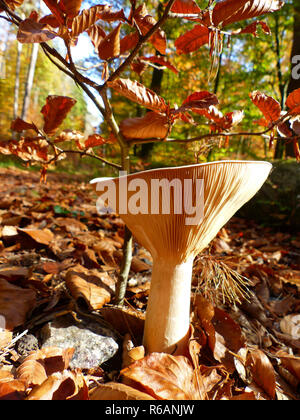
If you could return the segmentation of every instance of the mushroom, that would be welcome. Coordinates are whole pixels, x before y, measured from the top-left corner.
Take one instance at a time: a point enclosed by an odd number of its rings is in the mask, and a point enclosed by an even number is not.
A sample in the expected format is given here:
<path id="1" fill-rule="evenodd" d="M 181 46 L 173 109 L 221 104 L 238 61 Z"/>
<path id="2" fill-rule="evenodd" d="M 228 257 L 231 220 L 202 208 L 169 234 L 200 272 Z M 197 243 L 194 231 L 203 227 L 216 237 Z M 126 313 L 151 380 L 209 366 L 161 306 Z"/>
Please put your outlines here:
<path id="1" fill-rule="evenodd" d="M 189 337 L 191 287 L 193 260 L 210 242 L 229 219 L 249 200 L 256 194 L 267 178 L 272 167 L 271 163 L 259 161 L 220 161 L 187 166 L 150 170 L 109 179 L 96 179 L 92 181 L 103 203 L 109 197 L 111 207 L 120 215 L 139 243 L 151 253 L 153 260 L 152 277 L 145 322 L 143 344 L 147 352 L 159 352 L 183 354 Z"/>

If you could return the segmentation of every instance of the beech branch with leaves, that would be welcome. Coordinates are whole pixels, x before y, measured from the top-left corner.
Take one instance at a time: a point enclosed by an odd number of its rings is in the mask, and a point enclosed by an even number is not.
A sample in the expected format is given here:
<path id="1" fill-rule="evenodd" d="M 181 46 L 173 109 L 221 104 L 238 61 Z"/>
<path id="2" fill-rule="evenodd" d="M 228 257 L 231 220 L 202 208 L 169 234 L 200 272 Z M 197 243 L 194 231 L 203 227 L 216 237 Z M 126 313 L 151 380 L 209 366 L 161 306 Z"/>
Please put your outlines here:
<path id="1" fill-rule="evenodd" d="M 201 140 L 219 139 L 219 145 L 227 145 L 230 137 L 239 135 L 250 136 L 262 136 L 268 133 L 271 147 L 277 130 L 283 140 L 293 143 L 296 158 L 300 160 L 299 142 L 300 134 L 300 90 L 295 90 L 286 100 L 286 110 L 282 110 L 278 102 L 261 92 L 252 92 L 249 97 L 265 116 L 258 123 L 264 127 L 264 131 L 254 132 L 231 131 L 244 119 L 244 111 L 234 111 L 224 114 L 218 108 L 219 102 L 217 96 L 207 91 L 191 92 L 179 107 L 167 103 L 164 98 L 137 81 L 122 77 L 124 71 L 131 67 L 139 75 L 149 64 L 162 66 L 177 74 L 177 70 L 168 57 L 167 40 L 163 25 L 169 17 L 196 24 L 177 38 L 174 43 L 177 54 L 193 53 L 203 46 L 208 44 L 213 67 L 217 56 L 222 50 L 225 37 L 240 36 L 250 33 L 257 37 L 258 26 L 269 35 L 270 30 L 267 24 L 262 20 L 248 21 L 280 9 L 284 3 L 278 0 L 224 0 L 215 4 L 210 1 L 203 11 L 194 0 L 168 0 L 158 20 L 153 17 L 144 3 L 132 0 L 129 10 L 116 10 L 110 5 L 97 5 L 81 10 L 82 0 L 43 0 L 51 13 L 41 17 L 35 9 L 23 20 L 15 11 L 25 0 L 0 0 L 0 11 L 5 13 L 4 18 L 18 27 L 17 40 L 21 43 L 39 43 L 44 53 L 55 66 L 71 78 L 82 89 L 95 105 L 103 117 L 108 129 L 109 135 L 96 134 L 84 139 L 80 133 L 70 131 L 57 134 L 57 130 L 76 102 L 72 99 L 62 96 L 49 96 L 42 110 L 45 125 L 38 129 L 35 124 L 18 119 L 12 122 L 12 130 L 21 134 L 33 131 L 34 135 L 25 135 L 18 140 L 13 139 L 0 145 L 0 153 L 13 154 L 28 162 L 39 162 L 42 167 L 42 177 L 45 178 L 48 167 L 74 153 L 94 158 L 115 168 L 130 172 L 130 150 L 134 145 L 147 142 L 195 142 Z M 102 69 L 102 83 L 97 83 L 81 71 L 72 58 L 72 49 L 76 47 L 78 39 L 84 33 L 88 35 L 98 55 Z M 112 91 L 149 110 L 143 117 L 127 118 L 119 122 L 110 101 Z M 171 138 L 172 129 L 178 121 L 197 126 L 193 114 L 204 116 L 209 122 L 210 132 L 185 140 Z M 125 234 L 124 254 L 118 290 L 117 302 L 122 304 L 132 255 L 132 235 L 127 230 Z M 110 162 L 99 153 L 98 147 L 114 141 L 120 147 L 120 164 Z M 62 56 L 50 43 L 55 39 L 62 39 L 66 48 L 66 57 Z M 64 150 L 58 147 L 59 142 L 69 140 L 77 149 Z M 230 32 L 228 25 L 248 20 L 247 26 Z M 153 55 L 143 55 L 143 49 L 145 45 L 153 47 Z M 104 29 L 109 25 L 111 30 Z M 159 51 L 160 57 L 154 54 Z"/>

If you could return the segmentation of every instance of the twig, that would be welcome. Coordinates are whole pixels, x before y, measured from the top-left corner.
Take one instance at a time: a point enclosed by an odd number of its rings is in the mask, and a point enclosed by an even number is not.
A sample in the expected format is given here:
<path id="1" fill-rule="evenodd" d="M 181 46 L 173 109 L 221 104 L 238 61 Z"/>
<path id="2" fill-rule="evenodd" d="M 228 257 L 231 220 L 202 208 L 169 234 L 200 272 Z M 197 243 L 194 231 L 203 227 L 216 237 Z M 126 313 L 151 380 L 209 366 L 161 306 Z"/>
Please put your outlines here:
<path id="1" fill-rule="evenodd" d="M 45 162 L 46 165 L 50 165 L 57 161 L 57 160 L 61 155 L 66 154 L 77 154 L 81 156 L 82 157 L 89 157 L 100 161 L 116 169 L 121 170 L 122 168 L 121 166 L 115 163 L 109 161 L 104 158 L 89 153 L 85 151 L 69 150 L 65 150 L 59 149 L 59 152 L 51 159 L 47 162 Z"/>
<path id="2" fill-rule="evenodd" d="M 269 127 L 262 131 L 258 132 L 227 132 L 209 133 L 187 139 L 178 139 L 168 138 L 163 141 L 170 143 L 190 143 L 198 141 L 209 138 L 223 137 L 244 136 L 257 136 L 261 137 L 265 135 L 272 130 L 282 122 L 287 119 L 290 115 L 290 113 L 287 113 L 279 119 L 271 124 Z M 160 142 L 163 140 L 159 138 L 151 138 L 147 139 L 133 139 L 127 140 L 130 146 L 141 144 L 151 143 L 156 142 Z M 284 138 L 290 141 L 300 138 L 300 136 L 294 136 L 290 138 Z M 274 137 L 274 140 L 282 140 L 282 137 Z"/>

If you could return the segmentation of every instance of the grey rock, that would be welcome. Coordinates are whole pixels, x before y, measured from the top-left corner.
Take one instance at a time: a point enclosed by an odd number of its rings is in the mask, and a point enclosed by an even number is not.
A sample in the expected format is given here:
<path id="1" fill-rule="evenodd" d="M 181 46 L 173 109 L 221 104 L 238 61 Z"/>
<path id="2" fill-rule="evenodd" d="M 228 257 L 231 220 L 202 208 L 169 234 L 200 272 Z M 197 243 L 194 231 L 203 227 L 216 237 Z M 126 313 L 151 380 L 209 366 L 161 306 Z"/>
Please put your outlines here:
<path id="1" fill-rule="evenodd" d="M 91 322 L 91 320 L 82 320 L 82 322 L 75 325 L 74 318 L 67 316 L 63 316 L 49 323 L 44 326 L 41 333 L 43 343 L 41 348 L 53 346 L 61 348 L 74 348 L 75 350 L 73 357 L 70 363 L 70 368 L 73 369 L 77 368 L 86 369 L 96 368 L 114 356 L 118 350 L 117 338 L 113 332 L 96 322 Z"/>
<path id="2" fill-rule="evenodd" d="M 38 349 L 38 342 L 37 338 L 33 335 L 31 334 L 26 334 L 26 335 L 22 337 L 17 341 L 16 346 L 16 350 L 20 356 L 26 357 L 29 353 Z"/>

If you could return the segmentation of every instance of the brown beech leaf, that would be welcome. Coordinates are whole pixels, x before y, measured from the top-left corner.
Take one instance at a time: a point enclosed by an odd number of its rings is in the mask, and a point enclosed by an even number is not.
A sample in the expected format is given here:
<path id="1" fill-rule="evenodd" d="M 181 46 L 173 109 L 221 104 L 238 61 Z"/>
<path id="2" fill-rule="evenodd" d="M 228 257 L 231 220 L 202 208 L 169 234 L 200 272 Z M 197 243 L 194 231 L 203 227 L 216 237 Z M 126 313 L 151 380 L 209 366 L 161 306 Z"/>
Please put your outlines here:
<path id="1" fill-rule="evenodd" d="M 270 123 L 277 121 L 280 118 L 281 114 L 281 107 L 278 101 L 277 101 L 271 97 L 259 91 L 255 91 L 249 94 L 250 98 L 254 104 L 258 107 L 263 114 L 267 121 Z"/>
<path id="2" fill-rule="evenodd" d="M 209 26 L 211 25 L 224 27 L 230 24 L 252 18 L 260 16 L 270 12 L 274 12 L 280 9 L 284 4 L 284 3 L 278 0 L 224 0 L 217 3 L 212 11 L 207 11 L 204 15 L 202 19 L 203 23 Z"/>
<path id="3" fill-rule="evenodd" d="M 119 21 L 126 22 L 126 17 L 123 9 L 120 10 L 115 12 L 111 11 L 112 10 L 108 8 L 103 11 L 99 13 L 98 18 L 100 18 L 100 19 L 108 22 Z"/>
<path id="4" fill-rule="evenodd" d="M 28 123 L 21 119 L 22 118 L 18 118 L 11 122 L 11 129 L 12 131 L 21 132 L 27 130 L 33 130 L 37 131 L 37 130 L 36 126 L 32 123 Z"/>
<path id="5" fill-rule="evenodd" d="M 127 384 L 138 384 L 140 391 L 145 392 L 157 399 L 170 400 L 193 400 L 200 399 L 199 390 L 197 389 L 195 375 L 193 368 L 188 359 L 183 356 L 174 356 L 162 353 L 151 353 L 143 359 L 136 362 L 121 371 L 122 381 Z"/>
<path id="6" fill-rule="evenodd" d="M 294 315 L 293 313 L 285 316 L 280 320 L 280 328 L 283 333 L 288 334 L 294 338 L 295 339 L 300 339 L 300 317 L 299 313 L 295 313 Z"/>
<path id="7" fill-rule="evenodd" d="M 109 306 L 101 308 L 100 313 L 101 315 L 108 323 L 112 325 L 114 329 L 120 333 L 121 335 L 125 335 L 128 331 L 134 331 L 135 337 L 142 338 L 144 328 L 145 314 L 139 311 L 124 307 L 110 307 Z"/>
<path id="8" fill-rule="evenodd" d="M 128 79 L 123 79 L 119 78 L 112 82 L 107 82 L 108 86 L 120 94 L 137 103 L 149 109 L 163 113 L 167 111 L 167 105 L 162 97 L 158 95 L 153 91 L 147 88 L 139 82 Z"/>
<path id="9" fill-rule="evenodd" d="M 275 372 L 273 367 L 269 359 L 262 350 L 257 349 L 249 351 L 247 357 L 246 366 L 250 369 L 252 376 L 253 381 L 258 385 L 268 394 L 270 398 L 274 399 L 275 395 L 276 385 L 276 381 Z"/>
<path id="10" fill-rule="evenodd" d="M 157 22 L 152 16 L 148 14 L 144 8 L 138 8 L 134 16 L 135 21 L 139 28 L 139 29 L 144 36 L 154 27 Z M 159 29 L 150 37 L 149 41 L 161 54 L 166 55 L 166 48 L 167 44 L 165 32 Z"/>
<path id="11" fill-rule="evenodd" d="M 207 109 L 194 110 L 194 112 L 204 116 L 215 123 L 211 128 L 215 131 L 218 130 L 228 130 L 236 125 L 241 122 L 244 117 L 244 111 L 235 111 L 225 114 L 225 115 L 214 106 L 211 106 Z"/>
<path id="12" fill-rule="evenodd" d="M 218 125 L 221 125 L 224 119 L 224 114 L 214 106 L 213 105 L 206 109 L 202 109 L 194 111 L 198 114 L 204 116 L 208 119 L 214 122 Z"/>
<path id="13" fill-rule="evenodd" d="M 58 0 L 44 0 L 44 2 L 49 9 L 52 13 L 57 19 L 60 25 L 65 25 L 65 19 L 64 14 L 60 7 L 59 8 Z"/>
<path id="14" fill-rule="evenodd" d="M 13 334 L 12 331 L 5 330 L 5 329 L 1 327 L 5 326 L 3 324 L 0 328 L 0 351 L 9 344 L 10 344 L 13 338 Z M 0 371 L 0 383 L 1 381 L 1 369 Z"/>
<path id="15" fill-rule="evenodd" d="M 4 382 L 0 382 L 0 401 L 2 400 L 4 401 L 15 400 L 17 401 L 24 400 L 25 396 L 25 392 L 26 390 L 25 385 L 22 381 L 18 380 L 10 380 L 12 381 Z"/>
<path id="16" fill-rule="evenodd" d="M 34 387 L 26 399 L 27 400 L 88 400 L 88 388 L 83 375 L 81 372 L 77 371 L 72 372 L 72 371 L 65 370 L 62 372 L 58 372 L 54 373 L 50 376 L 39 386 Z"/>
<path id="17" fill-rule="evenodd" d="M 121 39 L 120 44 L 120 55 L 121 55 L 128 51 L 132 49 L 136 46 L 139 39 L 139 36 L 137 32 L 135 32 L 125 36 L 125 37 Z"/>
<path id="18" fill-rule="evenodd" d="M 106 141 L 103 137 L 98 134 L 94 134 L 87 137 L 89 138 L 85 141 L 85 147 L 88 148 L 96 147 L 102 145 L 106 143 Z"/>
<path id="19" fill-rule="evenodd" d="M 196 295 L 195 302 L 195 306 L 200 323 L 207 336 L 208 343 L 215 359 L 223 363 L 230 372 L 234 372 L 234 360 L 232 354 L 237 352 L 244 346 L 245 342 L 240 326 L 225 312 L 218 308 L 216 308 L 206 299 L 200 295 Z"/>
<path id="20" fill-rule="evenodd" d="M 175 0 L 175 1 L 171 9 L 172 14 L 173 13 L 180 14 L 198 14 L 202 11 L 194 0 Z"/>
<path id="21" fill-rule="evenodd" d="M 68 271 L 66 275 L 66 285 L 72 295 L 76 299 L 83 298 L 91 309 L 96 310 L 102 308 L 104 304 L 109 302 L 114 291 L 114 280 L 109 277 L 107 273 L 102 273 L 96 270 L 88 270 L 81 266 L 76 266 Z"/>
<path id="22" fill-rule="evenodd" d="M 39 20 L 39 24 L 40 23 L 44 25 L 48 25 L 52 27 L 53 28 L 57 28 L 61 25 L 60 24 L 58 20 L 54 14 L 50 14 L 43 17 Z"/>
<path id="23" fill-rule="evenodd" d="M 46 103 L 41 111 L 44 117 L 44 126 L 43 128 L 46 134 L 53 135 L 57 129 L 62 123 L 71 109 L 76 103 L 76 100 L 72 98 L 63 96 L 49 95 L 46 100 Z"/>
<path id="24" fill-rule="evenodd" d="M 6 280 L 10 281 L 14 281 L 28 278 L 30 271 L 29 269 L 25 267 L 14 266 L 10 266 L 8 267 L 0 268 L 0 278 L 4 278 Z"/>
<path id="25" fill-rule="evenodd" d="M 165 67 L 169 69 L 176 74 L 180 73 L 179 72 L 166 58 L 167 57 L 159 56 L 152 56 L 148 57 L 142 56 L 138 59 L 145 61 L 154 63 Z"/>
<path id="26" fill-rule="evenodd" d="M 88 28 L 87 32 L 95 48 L 96 53 L 97 52 L 100 44 L 105 39 L 106 35 L 105 31 L 98 25 L 96 24 Z"/>
<path id="27" fill-rule="evenodd" d="M 192 111 L 195 110 L 208 108 L 212 105 L 217 105 L 219 102 L 216 96 L 216 95 L 206 91 L 198 91 L 200 92 L 195 92 L 187 97 L 184 101 L 179 109 L 182 110 L 191 109 Z"/>
<path id="28" fill-rule="evenodd" d="M 59 4 L 59 8 L 68 16 L 66 17 L 72 17 L 70 18 L 77 16 L 80 10 L 81 6 L 82 0 L 60 0 Z"/>
<path id="29" fill-rule="evenodd" d="M 90 7 L 89 9 L 85 9 L 77 16 L 72 20 L 72 37 L 76 37 L 85 31 L 89 30 L 99 19 L 99 13 L 109 9 L 109 7 L 105 5 L 98 5 L 96 6 Z"/>
<path id="30" fill-rule="evenodd" d="M 5 0 L 6 5 L 10 8 L 10 10 L 14 11 L 17 7 L 19 7 L 23 4 L 24 0 Z M 1 7 L 0 9 L 0 13 L 2 11 Z"/>
<path id="31" fill-rule="evenodd" d="M 254 392 L 244 392 L 242 393 L 237 395 L 230 398 L 230 400 L 239 401 L 239 400 L 244 401 L 251 400 L 249 401 L 257 400 Z"/>
<path id="32" fill-rule="evenodd" d="M 40 355 L 40 350 L 28 356 L 18 368 L 17 371 L 17 375 L 18 379 L 23 381 L 27 387 L 30 386 L 39 385 L 47 379 L 47 375 L 43 359 Z"/>
<path id="33" fill-rule="evenodd" d="M 40 229 L 24 229 L 18 228 L 17 230 L 19 234 L 21 234 L 29 237 L 39 244 L 48 246 L 52 241 L 54 238 L 54 234 L 48 229 L 38 230 Z"/>
<path id="34" fill-rule="evenodd" d="M 148 65 L 149 64 L 144 61 L 141 61 L 139 57 L 132 62 L 130 66 L 133 71 L 140 75 L 143 74 L 146 69 L 147 69 Z"/>
<path id="35" fill-rule="evenodd" d="M 211 31 L 210 29 L 203 25 L 195 25 L 194 28 L 186 32 L 178 38 L 176 39 L 175 44 L 176 50 L 178 54 L 194 52 L 204 45 L 209 43 L 209 39 Z"/>
<path id="36" fill-rule="evenodd" d="M 144 358 L 145 356 L 145 350 L 144 346 L 142 346 L 134 347 L 134 345 L 130 334 L 128 332 L 124 337 L 123 341 L 122 350 L 122 368 L 126 368 L 127 367 L 133 363 Z"/>
<path id="37" fill-rule="evenodd" d="M 292 92 L 289 95 L 286 101 L 286 105 L 289 109 L 290 111 L 293 115 L 298 114 L 300 113 L 300 89 L 297 89 Z"/>
<path id="38" fill-rule="evenodd" d="M 257 37 L 257 33 L 258 27 L 259 25 L 263 31 L 264 32 L 269 35 L 271 34 L 271 31 L 269 27 L 265 22 L 261 21 L 257 21 L 253 22 L 245 28 L 237 30 L 232 32 L 232 34 L 236 35 L 239 34 L 251 34 L 255 37 Z"/>
<path id="39" fill-rule="evenodd" d="M 90 400 L 149 400 L 153 400 L 155 399 L 148 394 L 135 389 L 122 383 L 109 382 L 103 385 L 99 385 L 91 390 L 89 396 Z"/>
<path id="40" fill-rule="evenodd" d="M 290 372 L 299 380 L 300 380 L 300 357 L 294 356 L 282 350 L 280 350 L 276 353 L 276 357 L 279 357 L 282 365 L 285 368 Z"/>
<path id="41" fill-rule="evenodd" d="M 44 28 L 44 24 L 40 23 L 28 18 L 21 22 L 18 29 L 17 38 L 20 43 L 39 43 L 46 42 L 55 38 L 56 34 Z"/>
<path id="42" fill-rule="evenodd" d="M 27 314 L 34 308 L 36 301 L 36 294 L 33 290 L 29 289 L 24 289 L 20 287 L 13 285 L 9 283 L 5 280 L 0 278 L 0 313 L 5 319 L 6 329 L 11 330 L 25 322 Z"/>
<path id="43" fill-rule="evenodd" d="M 116 28 L 101 41 L 98 47 L 98 54 L 101 60 L 109 60 L 118 57 L 120 54 L 120 34 L 121 26 L 121 22 Z"/>
<path id="44" fill-rule="evenodd" d="M 241 122 L 243 119 L 245 115 L 243 111 L 238 110 L 236 111 L 230 112 L 224 115 L 224 122 L 221 123 L 221 128 L 227 130 L 225 129 L 230 129 Z"/>
<path id="45" fill-rule="evenodd" d="M 50 347 L 35 351 L 28 355 L 18 368 L 17 371 L 17 378 L 25 383 L 27 387 L 34 385 L 41 385 L 46 380 L 48 376 L 56 372 L 63 371 L 68 368 L 71 359 L 74 353 L 74 349 L 70 348 L 64 349 L 56 347 Z"/>
<path id="46" fill-rule="evenodd" d="M 143 139 L 154 138 L 164 139 L 167 135 L 169 130 L 169 126 L 168 119 L 165 115 L 154 112 L 149 112 L 143 117 L 139 117 L 126 119 L 122 121 L 120 125 L 120 129 L 125 138 Z"/>

